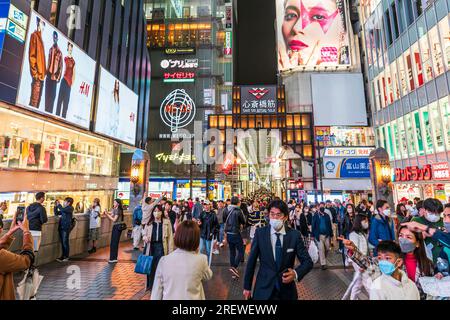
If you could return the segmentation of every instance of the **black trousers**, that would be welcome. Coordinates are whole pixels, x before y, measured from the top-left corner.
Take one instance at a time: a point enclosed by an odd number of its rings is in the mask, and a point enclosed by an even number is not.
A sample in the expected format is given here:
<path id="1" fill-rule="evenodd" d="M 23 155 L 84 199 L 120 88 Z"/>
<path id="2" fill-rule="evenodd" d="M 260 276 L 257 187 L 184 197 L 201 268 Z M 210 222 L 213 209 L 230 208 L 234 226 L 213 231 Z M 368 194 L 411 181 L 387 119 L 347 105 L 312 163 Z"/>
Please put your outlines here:
<path id="1" fill-rule="evenodd" d="M 50 76 L 47 76 L 45 86 L 45 111 L 48 113 L 53 113 L 54 106 L 56 95 L 57 81 L 53 80 L 51 80 Z"/>
<path id="2" fill-rule="evenodd" d="M 67 230 L 58 229 L 61 243 L 62 251 L 62 257 L 65 258 L 69 258 L 70 252 L 70 248 L 69 244 L 70 242 L 69 240 L 70 232 Z"/>
<path id="3" fill-rule="evenodd" d="M 114 225 L 112 231 L 110 246 L 110 260 L 117 260 L 118 256 L 118 252 L 120 239 L 122 231 L 120 229 L 120 225 Z"/>
<path id="4" fill-rule="evenodd" d="M 56 113 L 57 116 L 60 116 L 66 119 L 69 105 L 71 92 L 71 88 L 65 79 L 64 78 L 61 82 L 57 104 L 57 108 Z"/>
<path id="5" fill-rule="evenodd" d="M 150 275 L 147 276 L 147 289 L 152 289 L 156 272 L 157 267 L 159 263 L 159 261 L 164 255 L 164 248 L 162 243 L 150 243 L 150 251 L 150 255 L 154 257 L 153 258 Z M 144 249 L 144 253 L 148 252 L 147 251 L 147 247 L 149 244 L 148 244 L 147 243 Z"/>

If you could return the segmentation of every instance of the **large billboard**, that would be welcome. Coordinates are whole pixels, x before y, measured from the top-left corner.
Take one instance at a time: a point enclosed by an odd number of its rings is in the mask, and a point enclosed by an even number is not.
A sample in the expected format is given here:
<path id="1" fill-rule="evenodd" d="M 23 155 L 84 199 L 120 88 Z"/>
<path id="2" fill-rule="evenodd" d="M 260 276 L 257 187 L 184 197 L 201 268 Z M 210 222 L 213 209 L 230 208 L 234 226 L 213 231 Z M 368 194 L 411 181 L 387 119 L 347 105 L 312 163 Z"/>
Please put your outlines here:
<path id="1" fill-rule="evenodd" d="M 30 18 L 29 30 L 27 35 L 21 74 L 21 79 L 17 99 L 17 104 L 32 110 L 46 114 L 50 114 L 85 128 L 89 128 L 92 99 L 94 88 L 95 68 L 96 64 L 93 60 L 62 33 L 39 15 L 33 11 Z"/>
<path id="2" fill-rule="evenodd" d="M 370 178 L 370 171 L 369 158 L 345 158 L 331 157 L 324 159 L 324 177 L 327 178 L 343 179 L 360 178 Z"/>
<path id="3" fill-rule="evenodd" d="M 272 114 L 277 112 L 277 86 L 241 86 L 241 114 Z"/>
<path id="4" fill-rule="evenodd" d="M 101 66 L 100 72 L 95 131 L 97 132 L 134 145 L 136 137 L 137 116 L 138 102 L 138 95 L 136 94 Z"/>
<path id="5" fill-rule="evenodd" d="M 304 67 L 350 65 L 350 45 L 347 21 L 346 0 L 276 0 L 277 22 L 277 27 L 278 67 L 279 71 L 300 67 Z"/>
<path id="6" fill-rule="evenodd" d="M 368 120 L 364 90 L 364 83 L 362 74 L 358 73 L 316 73 L 311 75 L 312 95 L 315 126 L 368 126 Z"/>

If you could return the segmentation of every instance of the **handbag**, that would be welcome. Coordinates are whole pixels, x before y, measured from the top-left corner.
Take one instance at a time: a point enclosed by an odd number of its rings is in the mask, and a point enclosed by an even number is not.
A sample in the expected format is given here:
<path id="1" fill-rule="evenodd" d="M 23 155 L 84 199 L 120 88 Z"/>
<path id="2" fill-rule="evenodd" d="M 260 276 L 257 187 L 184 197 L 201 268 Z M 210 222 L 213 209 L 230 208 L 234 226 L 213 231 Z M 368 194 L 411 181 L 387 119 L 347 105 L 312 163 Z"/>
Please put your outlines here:
<path id="1" fill-rule="evenodd" d="M 134 272 L 140 274 L 150 275 L 152 267 L 153 257 L 153 256 L 148 255 L 150 250 L 150 244 L 147 244 L 147 254 L 142 253 L 138 258 L 136 264 Z"/>
<path id="2" fill-rule="evenodd" d="M 319 258 L 319 252 L 317 246 L 315 242 L 310 240 L 309 246 L 308 249 L 308 253 L 310 256 L 314 264 L 318 262 Z"/>
<path id="3" fill-rule="evenodd" d="M 34 300 L 38 289 L 44 277 L 39 274 L 38 269 L 32 266 L 27 270 L 25 271 L 25 275 L 21 282 L 18 284 L 17 291 L 20 300 Z"/>
<path id="4" fill-rule="evenodd" d="M 118 228 L 122 233 L 122 231 L 127 230 L 128 227 L 127 226 L 125 222 L 124 221 L 124 216 L 122 211 L 121 213 L 122 217 L 121 221 L 122 221 L 121 225 L 120 223 Z"/>

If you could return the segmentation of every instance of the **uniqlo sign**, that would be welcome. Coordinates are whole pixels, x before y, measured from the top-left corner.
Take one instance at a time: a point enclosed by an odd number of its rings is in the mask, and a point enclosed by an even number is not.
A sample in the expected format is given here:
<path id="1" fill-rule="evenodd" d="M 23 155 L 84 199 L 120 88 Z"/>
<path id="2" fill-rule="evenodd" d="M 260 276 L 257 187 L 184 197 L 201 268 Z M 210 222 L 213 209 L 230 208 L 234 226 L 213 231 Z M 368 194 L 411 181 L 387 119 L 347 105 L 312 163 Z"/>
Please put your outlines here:
<path id="1" fill-rule="evenodd" d="M 450 180 L 450 171 L 449 164 L 445 162 L 441 163 L 438 163 L 432 164 L 432 170 L 434 179 L 439 180 Z"/>

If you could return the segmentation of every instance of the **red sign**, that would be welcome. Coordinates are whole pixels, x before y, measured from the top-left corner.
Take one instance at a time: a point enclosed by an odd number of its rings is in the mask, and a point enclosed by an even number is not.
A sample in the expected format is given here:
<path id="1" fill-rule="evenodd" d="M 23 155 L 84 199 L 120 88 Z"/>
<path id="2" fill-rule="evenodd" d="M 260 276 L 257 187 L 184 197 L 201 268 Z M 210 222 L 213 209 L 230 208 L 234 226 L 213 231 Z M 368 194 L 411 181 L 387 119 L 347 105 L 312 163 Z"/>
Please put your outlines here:
<path id="1" fill-rule="evenodd" d="M 439 180 L 450 180 L 450 171 L 449 164 L 445 162 L 441 163 L 438 163 L 432 164 L 432 168 L 433 174 L 434 179 Z"/>
<path id="2" fill-rule="evenodd" d="M 431 165 L 426 165 L 422 168 L 417 167 L 419 166 L 407 167 L 403 169 L 399 168 L 395 168 L 395 181 L 425 181 L 432 180 L 432 169 Z"/>
<path id="3" fill-rule="evenodd" d="M 174 72 L 172 73 L 164 73 L 164 79 L 194 79 L 195 77 L 195 73 L 193 72 Z"/>

